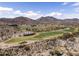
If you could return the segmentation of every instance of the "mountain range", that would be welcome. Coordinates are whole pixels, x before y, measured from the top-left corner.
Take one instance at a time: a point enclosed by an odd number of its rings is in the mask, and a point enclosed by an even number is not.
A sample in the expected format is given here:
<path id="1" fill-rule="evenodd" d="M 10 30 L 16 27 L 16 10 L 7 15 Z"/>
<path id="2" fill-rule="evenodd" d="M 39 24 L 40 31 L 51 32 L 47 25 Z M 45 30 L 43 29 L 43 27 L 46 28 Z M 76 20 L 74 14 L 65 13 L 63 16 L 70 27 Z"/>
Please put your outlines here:
<path id="1" fill-rule="evenodd" d="M 63 24 L 68 23 L 79 23 L 79 19 L 75 18 L 71 19 L 58 19 L 54 17 L 48 16 L 44 17 L 40 17 L 40 18 L 35 20 L 33 19 L 27 18 L 29 17 L 25 17 L 19 16 L 21 17 L 9 18 L 0 18 L 0 25 L 3 24 L 32 24 L 45 23 L 55 23 L 59 22 L 60 23 L 65 23 Z"/>

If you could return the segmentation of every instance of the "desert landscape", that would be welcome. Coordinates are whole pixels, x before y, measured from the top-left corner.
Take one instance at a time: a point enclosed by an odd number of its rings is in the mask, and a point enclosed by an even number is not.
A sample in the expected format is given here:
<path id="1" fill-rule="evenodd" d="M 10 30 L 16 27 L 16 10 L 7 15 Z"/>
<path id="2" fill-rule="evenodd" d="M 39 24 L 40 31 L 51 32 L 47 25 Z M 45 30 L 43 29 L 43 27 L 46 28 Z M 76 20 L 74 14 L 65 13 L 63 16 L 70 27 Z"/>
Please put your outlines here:
<path id="1" fill-rule="evenodd" d="M 10 18 L 7 17 L 0 17 L 0 56 L 79 56 L 79 18 L 75 18 L 73 15 L 73 18 L 66 18 L 62 19 L 52 16 L 48 15 L 50 16 L 42 16 L 36 19 L 31 18 L 23 16 L 20 16 L 12 18 L 8 17 Z M 2 8 L 1 10 L 0 8 L 0 13 L 2 13 L 1 16 L 2 16 L 3 13 L 6 14 L 4 8 Z M 6 7 L 5 9 L 7 9 Z M 59 13 L 58 15 L 60 15 Z M 11 15 L 11 12 L 10 13 Z"/>

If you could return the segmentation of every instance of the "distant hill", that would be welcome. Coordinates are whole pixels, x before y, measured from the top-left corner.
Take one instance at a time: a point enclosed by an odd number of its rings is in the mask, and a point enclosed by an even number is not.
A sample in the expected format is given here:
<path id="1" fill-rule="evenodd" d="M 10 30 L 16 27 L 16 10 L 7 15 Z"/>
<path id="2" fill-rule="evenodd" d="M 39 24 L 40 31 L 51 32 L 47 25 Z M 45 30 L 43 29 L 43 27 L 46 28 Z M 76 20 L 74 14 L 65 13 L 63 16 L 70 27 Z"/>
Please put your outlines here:
<path id="1" fill-rule="evenodd" d="M 33 19 L 27 18 L 29 17 L 25 17 L 19 16 L 21 17 L 9 18 L 0 18 L 0 25 L 3 24 L 32 24 L 45 23 L 53 23 L 57 24 L 55 23 L 68 24 L 79 23 L 79 19 L 75 18 L 71 19 L 65 19 L 61 20 L 63 19 L 58 19 L 54 17 L 48 16 L 44 17 L 40 17 L 40 18 L 35 20 Z"/>
<path id="2" fill-rule="evenodd" d="M 37 22 L 35 20 L 25 17 L 18 17 L 14 18 L 0 18 L 0 23 L 3 24 L 3 23 L 6 24 L 31 24 Z"/>
<path id="3" fill-rule="evenodd" d="M 37 21 L 42 22 L 52 22 L 60 20 L 54 17 L 48 16 L 46 17 L 42 17 L 38 19 L 37 20 Z"/>

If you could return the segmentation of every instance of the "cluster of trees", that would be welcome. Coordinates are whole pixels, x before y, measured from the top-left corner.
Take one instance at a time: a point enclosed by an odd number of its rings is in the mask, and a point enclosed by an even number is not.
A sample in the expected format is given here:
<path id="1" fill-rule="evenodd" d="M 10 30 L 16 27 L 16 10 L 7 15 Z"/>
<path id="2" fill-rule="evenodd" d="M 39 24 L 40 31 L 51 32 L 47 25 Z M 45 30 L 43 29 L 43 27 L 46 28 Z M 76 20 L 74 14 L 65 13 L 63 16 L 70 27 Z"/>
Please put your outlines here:
<path id="1" fill-rule="evenodd" d="M 64 25 L 60 25 L 52 24 L 37 24 L 35 25 L 20 25 L 20 27 L 22 30 L 31 31 L 38 32 L 49 31 L 61 29 L 64 29 L 66 27 Z"/>

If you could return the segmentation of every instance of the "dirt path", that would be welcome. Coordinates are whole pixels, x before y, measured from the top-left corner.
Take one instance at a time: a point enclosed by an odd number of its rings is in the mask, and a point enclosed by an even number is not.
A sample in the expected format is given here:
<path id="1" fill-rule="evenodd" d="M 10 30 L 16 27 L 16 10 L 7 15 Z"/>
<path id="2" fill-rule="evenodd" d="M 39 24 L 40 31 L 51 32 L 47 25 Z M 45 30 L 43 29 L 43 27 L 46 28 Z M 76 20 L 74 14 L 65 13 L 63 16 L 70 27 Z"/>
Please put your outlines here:
<path id="1" fill-rule="evenodd" d="M 8 48 L 12 46 L 16 46 L 18 44 L 7 44 L 3 42 L 0 43 L 0 48 L 5 49 L 3 48 Z"/>

